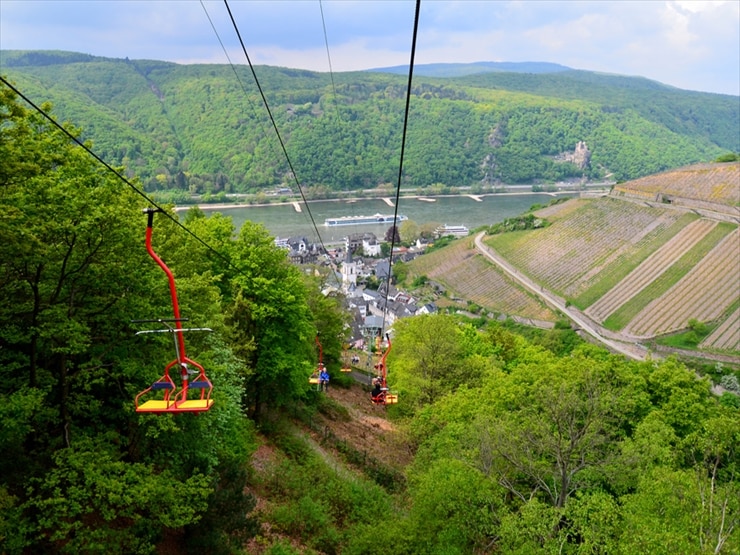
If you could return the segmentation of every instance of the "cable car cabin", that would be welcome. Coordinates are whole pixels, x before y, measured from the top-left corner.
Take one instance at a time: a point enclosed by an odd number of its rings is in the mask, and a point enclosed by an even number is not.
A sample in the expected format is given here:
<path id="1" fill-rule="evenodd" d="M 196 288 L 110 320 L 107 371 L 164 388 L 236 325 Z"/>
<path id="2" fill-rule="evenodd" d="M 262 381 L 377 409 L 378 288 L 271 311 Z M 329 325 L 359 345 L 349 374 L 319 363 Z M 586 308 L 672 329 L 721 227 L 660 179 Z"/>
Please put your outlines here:
<path id="1" fill-rule="evenodd" d="M 213 387 L 211 382 L 206 376 L 204 368 L 186 355 L 183 331 L 213 331 L 208 328 L 183 329 L 181 325 L 184 320 L 180 315 L 174 278 L 171 271 L 153 250 L 151 243 L 154 213 L 161 211 L 156 209 L 145 209 L 148 219 L 146 234 L 146 248 L 151 257 L 167 275 L 173 308 L 174 318 L 170 320 L 159 319 L 138 321 L 160 322 L 166 329 L 140 331 L 136 334 L 164 332 L 173 334 L 176 358 L 167 364 L 164 370 L 164 375 L 136 396 L 135 401 L 136 412 L 145 413 L 207 412 L 213 404 L 211 397 Z M 180 388 L 178 389 L 170 374 L 170 370 L 177 365 L 180 369 Z M 198 393 L 190 398 L 191 391 Z M 151 393 L 158 398 L 149 398 Z"/>

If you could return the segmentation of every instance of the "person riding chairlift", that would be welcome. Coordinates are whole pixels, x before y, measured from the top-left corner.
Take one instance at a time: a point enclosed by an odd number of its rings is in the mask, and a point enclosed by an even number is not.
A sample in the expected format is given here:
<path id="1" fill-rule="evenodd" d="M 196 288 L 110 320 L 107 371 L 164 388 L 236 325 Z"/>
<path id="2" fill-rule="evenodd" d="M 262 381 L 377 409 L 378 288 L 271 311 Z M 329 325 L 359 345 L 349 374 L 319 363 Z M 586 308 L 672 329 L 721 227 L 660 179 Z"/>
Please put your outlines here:
<path id="1" fill-rule="evenodd" d="M 328 392 L 328 389 L 330 377 L 325 367 L 322 362 L 320 365 L 319 384 L 319 390 L 322 391 Z"/>
<path id="2" fill-rule="evenodd" d="M 372 400 L 376 400 L 381 394 L 382 390 L 381 383 L 381 379 L 376 377 L 372 379 L 372 382 L 373 388 L 371 392 L 371 398 Z"/>

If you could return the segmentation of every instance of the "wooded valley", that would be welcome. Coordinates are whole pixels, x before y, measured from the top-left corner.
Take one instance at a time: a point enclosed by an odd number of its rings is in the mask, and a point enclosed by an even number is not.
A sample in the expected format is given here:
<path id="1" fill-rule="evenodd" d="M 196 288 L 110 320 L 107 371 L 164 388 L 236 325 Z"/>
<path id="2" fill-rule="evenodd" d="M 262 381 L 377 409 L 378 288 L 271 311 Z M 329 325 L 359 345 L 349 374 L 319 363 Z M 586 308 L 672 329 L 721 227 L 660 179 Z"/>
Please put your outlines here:
<path id="1" fill-rule="evenodd" d="M 644 79 L 569 70 L 546 74 L 496 73 L 454 77 L 415 77 L 413 85 L 403 180 L 403 187 L 495 187 L 504 184 L 532 184 L 585 179 L 626 180 L 740 151 L 740 111 L 736 97 L 679 90 Z M 59 118 L 79 126 L 103 158 L 141 179 L 146 191 L 168 191 L 170 200 L 182 201 L 192 194 L 255 193 L 283 185 L 297 189 L 248 66 L 184 65 L 148 60 L 110 59 L 68 52 L 3 51 L 0 55 L 1 70 L 37 103 L 51 101 Z M 370 189 L 397 179 L 406 84 L 402 75 L 366 72 L 329 74 L 260 65 L 256 71 L 299 182 L 309 197 L 321 197 L 344 191 Z M 582 168 L 566 159 L 581 140 L 590 150 L 590 162 Z"/>
<path id="2" fill-rule="evenodd" d="M 339 370 L 347 318 L 338 295 L 322 295 L 323 276 L 294 267 L 262 226 L 246 223 L 237 235 L 229 219 L 193 208 L 179 221 L 168 206 L 155 214 L 152 244 L 175 275 L 182 313 L 189 327 L 213 330 L 187 333 L 188 354 L 203 365 L 213 383 L 213 408 L 201 414 L 143 414 L 135 412 L 134 398 L 159 378 L 175 350 L 170 333 L 139 334 L 173 315 L 167 278 L 144 248 L 149 202 L 137 182 L 105 168 L 7 88 L 0 84 L 0 440 L 0 553 L 103 553 L 426 554 L 514 553 L 615 554 L 736 553 L 740 548 L 740 404 L 736 395 L 713 396 L 710 382 L 674 359 L 633 362 L 582 341 L 567 324 L 544 332 L 495 321 L 473 322 L 453 315 L 425 315 L 396 323 L 387 377 L 400 402 L 373 414 L 392 431 L 377 449 L 387 455 L 379 461 L 348 440 L 332 442 L 332 424 L 356 418 L 337 394 L 360 387 Z M 131 138 L 125 149 L 147 136 L 154 153 L 172 152 L 172 169 L 183 163 L 169 126 L 159 105 L 146 132 L 120 123 L 114 110 L 96 112 Z M 316 364 L 315 334 L 319 333 L 332 379 L 329 393 L 317 393 L 307 380 Z M 394 118 L 383 109 L 396 102 L 384 76 L 370 76 L 384 92 L 362 109 L 377 111 L 368 122 Z M 105 61 L 98 67 L 111 81 L 89 95 L 120 95 L 119 107 L 136 102 Z M 67 102 L 64 121 L 87 109 L 77 96 L 59 91 L 57 107 Z M 724 150 L 704 138 L 694 151 L 698 157 Z M 274 69 L 276 78 L 310 80 L 318 77 Z M 125 143 L 111 137 L 97 152 L 112 153 Z M 159 62 L 136 62 L 152 76 L 165 69 Z M 142 171 L 154 160 L 138 152 Z M 229 128 L 211 118 L 204 107 L 203 122 Z M 31 88 L 37 77 L 17 77 Z M 429 98 L 429 107 L 443 107 L 441 99 Z M 200 160 L 205 175 L 210 173 L 207 156 Z"/>

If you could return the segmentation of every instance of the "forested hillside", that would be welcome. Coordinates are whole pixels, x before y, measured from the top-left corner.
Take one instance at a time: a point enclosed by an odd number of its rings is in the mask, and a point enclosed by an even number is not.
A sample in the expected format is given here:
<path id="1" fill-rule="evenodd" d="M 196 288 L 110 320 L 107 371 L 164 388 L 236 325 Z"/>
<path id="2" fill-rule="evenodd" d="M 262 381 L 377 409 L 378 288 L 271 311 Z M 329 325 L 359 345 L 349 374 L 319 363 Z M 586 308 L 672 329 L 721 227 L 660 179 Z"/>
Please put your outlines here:
<path id="1" fill-rule="evenodd" d="M 423 187 L 434 185 L 483 187 L 517 183 L 553 182 L 580 178 L 626 180 L 699 161 L 708 161 L 728 151 L 740 152 L 740 111 L 737 97 L 683 91 L 642 79 L 572 71 L 538 74 L 498 72 L 446 78 L 421 76 L 414 78 L 404 171 L 404 187 Z M 73 53 L 5 51 L 0 53 L 0 71 L 36 102 L 51 101 L 58 117 L 83 129 L 83 137 L 94 141 L 98 153 L 110 163 L 124 165 L 129 176 L 139 176 L 147 190 L 170 190 L 184 193 L 254 192 L 271 189 L 280 184 L 295 185 L 248 66 L 183 65 L 147 60 L 109 59 Z M 370 188 L 397 180 L 406 82 L 404 76 L 385 73 L 323 73 L 263 66 L 255 70 L 300 183 L 311 195 Z M 582 140 L 591 152 L 590 163 L 582 169 L 566 158 Z"/>
<path id="2" fill-rule="evenodd" d="M 377 555 L 604 553 L 624 555 L 694 553 L 735 554 L 740 548 L 740 404 L 736 395 L 712 396 L 709 383 L 674 360 L 633 362 L 579 342 L 568 328 L 569 341 L 553 341 L 551 336 L 526 338 L 493 321 L 481 329 L 447 315 L 423 316 L 397 321 L 388 366 L 389 385 L 400 396 L 398 405 L 378 408 L 374 422 L 398 433 L 379 447 L 388 456 L 378 463 L 348 440 L 335 441 L 327 425 L 317 440 L 308 435 L 322 418 L 338 423 L 356 417 L 331 395 L 350 380 L 338 370 L 345 321 L 339 297 L 321 295 L 321 282 L 291 264 L 262 226 L 246 223 L 236 236 L 230 219 L 192 209 L 181 222 L 165 210 L 153 214 L 152 247 L 174 273 L 182 316 L 195 331 L 187 334 L 188 357 L 202 364 L 213 384 L 213 407 L 201 414 L 148 414 L 135 412 L 135 396 L 160 378 L 177 351 L 169 333 L 136 334 L 172 321 L 173 305 L 166 275 L 144 248 L 150 202 L 121 177 L 106 169 L 67 136 L 0 85 L 0 447 L 0 553 L 12 555 L 186 553 L 280 555 L 314 554 Z M 330 393 L 318 393 L 307 382 L 318 357 L 312 340 L 319 331 L 331 377 Z"/>

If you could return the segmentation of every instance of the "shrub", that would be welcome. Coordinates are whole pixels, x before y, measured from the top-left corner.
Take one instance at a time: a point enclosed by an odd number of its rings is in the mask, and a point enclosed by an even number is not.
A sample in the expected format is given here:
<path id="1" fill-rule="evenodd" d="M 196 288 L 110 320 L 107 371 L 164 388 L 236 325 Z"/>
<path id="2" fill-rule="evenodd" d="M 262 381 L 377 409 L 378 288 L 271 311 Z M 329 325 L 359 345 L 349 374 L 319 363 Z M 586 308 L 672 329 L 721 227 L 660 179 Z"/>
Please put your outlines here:
<path id="1" fill-rule="evenodd" d="M 722 376 L 719 384 L 725 389 L 736 393 L 740 393 L 740 383 L 735 375 L 729 374 Z"/>

